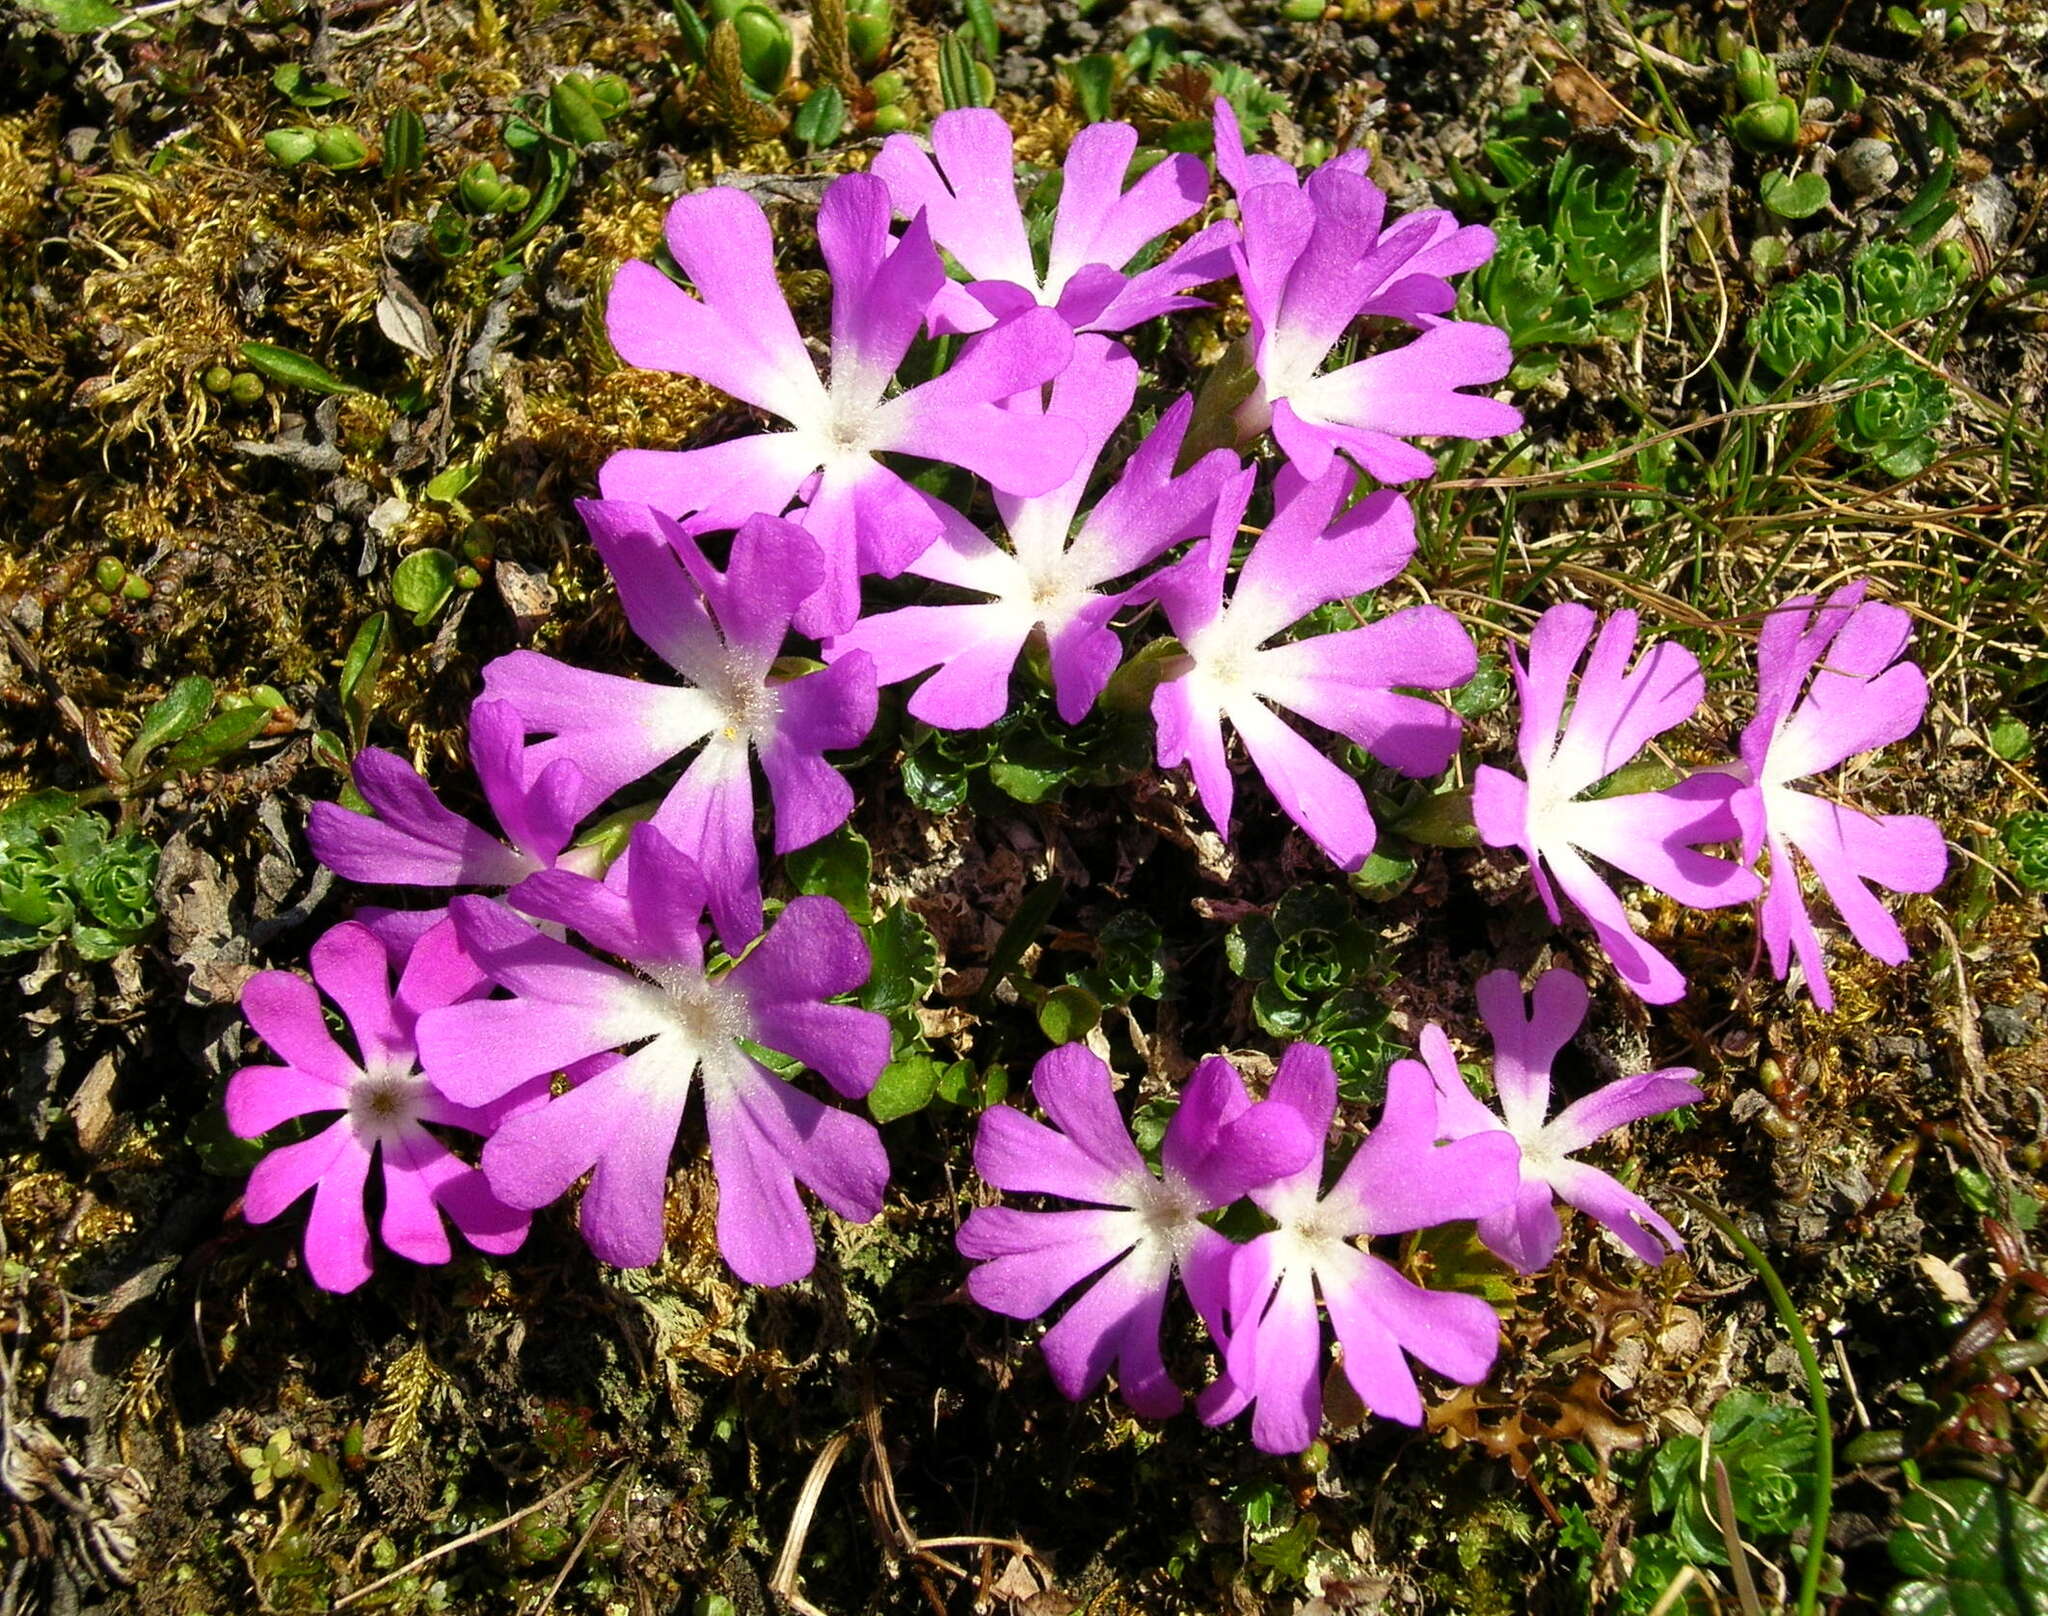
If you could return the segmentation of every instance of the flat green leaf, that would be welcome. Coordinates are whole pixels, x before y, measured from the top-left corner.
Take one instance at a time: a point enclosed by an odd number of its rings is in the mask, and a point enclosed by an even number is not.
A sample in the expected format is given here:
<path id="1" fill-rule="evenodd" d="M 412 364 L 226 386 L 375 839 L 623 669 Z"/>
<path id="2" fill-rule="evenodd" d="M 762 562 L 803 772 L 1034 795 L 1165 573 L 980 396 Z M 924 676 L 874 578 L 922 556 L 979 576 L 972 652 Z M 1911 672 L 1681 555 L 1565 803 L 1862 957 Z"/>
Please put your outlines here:
<path id="1" fill-rule="evenodd" d="M 360 625 L 345 656 L 338 692 L 342 704 L 355 704 L 360 696 L 366 701 L 374 685 L 376 675 L 389 648 L 389 615 L 381 611 L 373 614 Z"/>
<path id="2" fill-rule="evenodd" d="M 1969 1477 L 1937 1481 L 1910 1495 L 1900 1509 L 1904 1525 L 1892 1533 L 1887 1546 L 1895 1567 L 1912 1580 L 1893 1590 L 1886 1605 L 1887 1616 L 2036 1616 L 2048 1607 L 2048 1515 L 2008 1489 Z"/>
<path id="3" fill-rule="evenodd" d="M 1049 1041 L 1056 1046 L 1079 1042 L 1101 1022 L 1101 1003 L 1085 989 L 1074 985 L 1065 985 L 1053 989 L 1038 1006 L 1037 1018 L 1041 1029 Z"/>
<path id="4" fill-rule="evenodd" d="M 857 995 L 860 1007 L 885 1014 L 906 1010 L 922 1001 L 937 983 L 938 948 L 924 920 L 900 903 L 889 906 L 865 930 L 871 958 L 870 976 Z"/>
<path id="5" fill-rule="evenodd" d="M 294 386 L 313 392 L 332 395 L 352 394 L 361 390 L 338 378 L 316 360 L 281 346 L 248 340 L 240 346 L 244 363 L 265 378 L 286 386 Z"/>
<path id="6" fill-rule="evenodd" d="M 423 492 L 425 498 L 441 503 L 454 503 L 473 484 L 480 473 L 480 468 L 472 462 L 453 464 L 440 472 L 425 485 Z"/>
<path id="7" fill-rule="evenodd" d="M 1764 174 L 1760 185 L 1760 196 L 1766 208 L 1781 217 L 1791 220 L 1803 220 L 1816 213 L 1827 204 L 1830 194 L 1828 180 L 1820 174 L 1809 172 L 1793 176 L 1775 171 Z"/>
<path id="8" fill-rule="evenodd" d="M 453 593 L 455 573 L 462 563 L 450 552 L 436 547 L 411 552 L 398 563 L 392 578 L 392 599 L 397 608 L 412 615 L 415 625 L 423 627 L 437 615 Z"/>
<path id="9" fill-rule="evenodd" d="M 791 125 L 791 134 L 813 151 L 832 145 L 839 137 L 845 125 L 845 105 L 843 96 L 835 85 L 819 84 L 799 109 Z"/>
<path id="10" fill-rule="evenodd" d="M 1080 58 L 1066 65 L 1064 72 L 1075 89 L 1076 98 L 1087 121 L 1092 123 L 1110 120 L 1115 82 L 1115 62 L 1110 55 L 1098 52 Z"/>
<path id="11" fill-rule="evenodd" d="M 868 842 L 849 826 L 843 826 L 835 832 L 784 856 L 784 869 L 799 893 L 824 895 L 837 900 L 855 922 L 865 925 L 873 919 L 870 887 L 872 860 Z"/>
<path id="12" fill-rule="evenodd" d="M 555 85 L 550 93 L 547 111 L 548 119 L 558 134 L 581 145 L 601 143 L 606 137 L 603 119 L 591 98 L 589 81 L 583 75 L 573 73 L 566 76 Z"/>
<path id="13" fill-rule="evenodd" d="M 205 768 L 244 746 L 267 726 L 272 716 L 269 709 L 259 704 L 228 709 L 187 736 L 166 754 L 164 764 L 167 769 L 189 771 Z"/>
<path id="14" fill-rule="evenodd" d="M 145 715 L 135 736 L 122 758 L 122 772 L 132 778 L 139 773 L 150 752 L 157 747 L 177 741 L 204 721 L 212 709 L 216 694 L 213 682 L 203 676 L 193 675 L 180 680 Z"/>
<path id="15" fill-rule="evenodd" d="M 126 13 L 108 0 L 30 0 L 31 7 L 48 17 L 58 31 L 69 34 L 91 33 L 116 26 L 125 20 Z"/>
<path id="16" fill-rule="evenodd" d="M 922 1052 L 913 1052 L 894 1061 L 884 1069 L 866 1098 L 868 1110 L 877 1123 L 886 1123 L 923 1110 L 932 1100 L 939 1084 L 941 1069 L 931 1056 Z"/>

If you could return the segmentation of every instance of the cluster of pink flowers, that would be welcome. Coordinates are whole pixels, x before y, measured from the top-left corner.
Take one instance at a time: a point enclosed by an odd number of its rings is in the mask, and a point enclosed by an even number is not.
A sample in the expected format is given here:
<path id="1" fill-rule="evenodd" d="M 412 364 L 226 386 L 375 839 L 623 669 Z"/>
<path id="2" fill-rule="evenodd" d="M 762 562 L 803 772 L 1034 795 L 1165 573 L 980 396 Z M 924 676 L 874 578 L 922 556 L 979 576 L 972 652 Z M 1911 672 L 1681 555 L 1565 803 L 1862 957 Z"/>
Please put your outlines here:
<path id="1" fill-rule="evenodd" d="M 353 1053 L 331 1036 L 316 987 L 284 971 L 254 978 L 244 1008 L 281 1063 L 244 1068 L 228 1090 L 230 1124 L 252 1138 L 298 1116 L 340 1113 L 327 1129 L 272 1151 L 252 1176 L 243 1211 L 263 1222 L 312 1191 L 305 1256 L 318 1284 L 346 1291 L 371 1273 L 367 1178 L 382 1167 L 384 1245 L 419 1262 L 448 1259 L 447 1221 L 482 1251 L 511 1251 L 535 1212 L 584 1181 L 579 1225 L 600 1259 L 648 1265 L 665 1249 L 664 1192 L 691 1092 L 702 1092 L 723 1257 L 742 1280 L 774 1286 L 809 1274 L 816 1245 L 802 1188 L 845 1219 L 873 1219 L 889 1180 L 879 1129 L 802 1084 L 803 1070 L 858 1101 L 891 1058 L 888 1020 L 842 1002 L 869 974 L 866 940 L 834 899 L 766 900 L 760 834 L 783 856 L 843 826 L 855 797 L 832 756 L 870 735 L 882 687 L 918 679 L 906 709 L 935 728 L 981 729 L 1003 718 L 1024 652 L 1041 635 L 1059 717 L 1085 720 L 1128 652 L 1118 626 L 1154 614 L 1172 635 L 1152 699 L 1160 768 L 1188 766 L 1201 807 L 1227 836 L 1237 798 L 1224 721 L 1277 806 L 1343 871 L 1360 867 L 1379 834 L 1360 782 L 1325 751 L 1324 731 L 1412 779 L 1439 777 L 1459 755 L 1461 721 L 1439 698 L 1474 675 L 1475 645 L 1452 613 L 1424 603 L 1305 633 L 1310 615 L 1393 582 L 1417 548 L 1405 485 L 1435 470 L 1416 437 L 1487 438 L 1520 428 L 1516 410 L 1478 392 L 1510 368 L 1503 332 L 1454 318 L 1453 276 L 1486 260 L 1494 238 L 1437 210 L 1392 219 L 1358 152 L 1308 174 L 1244 148 L 1227 102 L 1216 103 L 1216 163 L 1236 207 L 1142 269 L 1131 266 L 1210 203 L 1203 162 L 1171 155 L 1125 188 L 1136 132 L 1099 123 L 1072 142 L 1048 246 L 1037 253 L 1018 200 L 1010 131 L 993 111 L 956 110 L 825 189 L 817 237 L 834 286 L 828 363 L 820 369 L 777 283 L 775 237 L 750 195 L 712 188 L 672 205 L 666 243 L 687 287 L 646 262 L 619 270 L 607 318 L 626 361 L 699 378 L 786 425 L 701 448 L 620 450 L 580 509 L 635 635 L 674 678 L 625 678 L 522 649 L 489 664 L 470 721 L 472 763 L 500 834 L 451 812 L 403 758 L 366 749 L 354 769 L 369 815 L 322 804 L 309 827 L 318 857 L 351 880 L 441 891 L 441 908 L 363 911 L 315 945 L 311 974 L 348 1023 Z M 1056 1384 L 1078 1398 L 1112 1371 L 1133 1410 L 1176 1409 L 1159 1335 L 1175 1275 L 1219 1347 L 1223 1371 L 1199 1403 L 1212 1424 L 1252 1406 L 1254 1440 L 1275 1452 L 1307 1443 L 1319 1422 L 1323 1309 L 1366 1407 L 1414 1423 L 1422 1408 L 1409 1358 L 1459 1380 L 1487 1373 L 1497 1331 L 1484 1302 L 1422 1289 L 1353 1241 L 1471 1217 L 1494 1252 L 1527 1271 L 1550 1261 L 1566 1201 L 1653 1262 L 1678 1238 L 1645 1200 L 1573 1155 L 1613 1128 L 1699 1099 L 1688 1071 L 1624 1077 L 1548 1117 L 1551 1062 L 1587 1013 L 1584 984 L 1557 970 L 1537 981 L 1532 1012 L 1511 972 L 1481 981 L 1500 1115 L 1469 1093 L 1438 1027 L 1391 1071 L 1384 1114 L 1325 1193 L 1324 1154 L 1338 1107 L 1330 1057 L 1310 1043 L 1288 1049 L 1262 1102 L 1221 1057 L 1194 1070 L 1153 1171 L 1123 1125 L 1106 1065 L 1076 1046 L 1047 1054 L 1032 1081 L 1050 1127 L 1004 1105 L 983 1114 L 975 1163 L 993 1187 L 1082 1203 L 1072 1211 L 977 1207 L 959 1233 L 977 1301 L 1027 1319 L 1082 1287 L 1044 1343 Z M 1930 891 L 1947 860 L 1931 823 L 1866 815 L 1791 784 L 1910 731 L 1926 701 L 1901 612 L 1848 589 L 1771 614 L 1758 647 L 1762 692 L 1739 757 L 1656 792 L 1598 796 L 1599 786 L 1697 709 L 1705 689 L 1693 655 L 1667 643 L 1634 660 L 1635 615 L 1552 607 L 1516 665 L 1524 778 L 1481 766 L 1471 802 L 1484 841 L 1523 848 L 1553 921 L 1560 889 L 1586 917 L 1622 981 L 1653 1002 L 1684 990 L 1585 855 L 1699 907 L 1758 900 L 1773 968 L 1797 961 L 1828 1004 L 1818 933 L 1800 895 L 1803 857 L 1861 945 L 1896 961 L 1905 941 L 1866 884 Z M 1230 279 L 1244 297 L 1256 385 L 1235 412 L 1236 445 L 1187 454 L 1194 398 L 1140 400 L 1141 367 L 1119 334 L 1194 305 L 1193 289 Z M 895 455 L 955 468 L 988 485 L 997 532 L 917 486 Z M 971 597 L 863 613 L 863 578 L 908 574 Z M 1240 1247 L 1204 1220 L 1247 1196 L 1275 1227 Z M 919 333 L 943 340 L 951 362 L 914 386 L 897 382 Z M 1333 369 L 1330 356 L 1360 329 L 1401 334 Z M 472 1163 L 437 1128 L 483 1139 Z M 623 847 L 591 827 L 635 821 Z"/>
<path id="2" fill-rule="evenodd" d="M 1090 1210 L 1028 1211 L 1002 1206 L 976 1208 L 957 1235 L 960 1252 L 977 1262 L 967 1288 L 984 1307 L 1032 1319 L 1085 1284 L 1041 1344 L 1055 1384 L 1069 1398 L 1085 1397 L 1115 1367 L 1120 1395 L 1136 1413 L 1161 1418 L 1179 1410 L 1183 1397 L 1164 1369 L 1159 1332 L 1175 1275 L 1220 1352 L 1222 1372 L 1197 1400 L 1202 1419 L 1218 1425 L 1251 1406 L 1253 1441 L 1266 1452 L 1300 1452 L 1320 1427 L 1324 1348 L 1318 1298 L 1342 1351 L 1341 1366 L 1364 1407 L 1384 1417 L 1419 1425 L 1424 1409 L 1409 1358 L 1462 1383 L 1483 1380 L 1496 1356 L 1499 1327 L 1491 1306 L 1475 1296 L 1427 1290 L 1353 1242 L 1473 1218 L 1488 1249 L 1525 1273 L 1548 1265 L 1562 1234 L 1553 1199 L 1578 1207 L 1653 1264 L 1681 1245 L 1675 1230 L 1640 1197 L 1597 1168 L 1569 1159 L 1606 1132 L 1700 1099 L 1691 1070 L 1671 1069 L 1620 1079 L 1576 1101 L 1548 1121 L 1552 1062 L 1585 1019 L 1588 992 L 1572 973 L 1555 969 L 1539 980 L 1529 1014 L 1515 974 L 1496 971 L 1480 983 L 1480 1006 L 1494 1044 L 1498 1117 L 1470 1093 L 1440 1026 L 1422 1029 L 1422 1059 L 1394 1063 L 1379 1124 L 1364 1136 L 1325 1192 L 1325 1144 L 1337 1112 L 1337 1077 L 1327 1050 L 1306 1042 L 1285 1050 L 1265 1100 L 1254 1104 L 1230 1061 L 1212 1056 L 1188 1080 L 1152 1171 L 1124 1127 L 1104 1062 L 1071 1045 L 1040 1060 L 1031 1087 L 1050 1127 L 1003 1105 L 984 1112 L 974 1153 L 977 1172 L 998 1189 L 1086 1203 Z M 1275 1226 L 1240 1247 L 1203 1219 L 1247 1194 Z"/>

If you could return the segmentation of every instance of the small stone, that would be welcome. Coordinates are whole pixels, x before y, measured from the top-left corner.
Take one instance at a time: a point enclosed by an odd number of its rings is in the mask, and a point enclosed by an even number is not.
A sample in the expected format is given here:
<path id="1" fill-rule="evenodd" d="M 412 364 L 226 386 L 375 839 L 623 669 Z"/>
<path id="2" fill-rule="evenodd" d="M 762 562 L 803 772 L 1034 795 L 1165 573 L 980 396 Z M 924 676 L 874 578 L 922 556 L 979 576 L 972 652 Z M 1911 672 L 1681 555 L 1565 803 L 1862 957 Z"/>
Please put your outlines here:
<path id="1" fill-rule="evenodd" d="M 2023 1008 L 2015 1006 L 1989 1005 L 1983 1007 L 1980 1017 L 1982 1032 L 1986 1042 L 2001 1048 L 2021 1048 L 2031 1043 L 2034 1036 L 2034 1018 L 2029 1016 Z"/>
<path id="2" fill-rule="evenodd" d="M 1873 195 L 1887 190 L 1897 177 L 1900 165 L 1897 155 L 1888 142 L 1866 137 L 1854 141 L 1837 155 L 1834 162 L 1835 174 L 1851 192 L 1857 195 Z"/>

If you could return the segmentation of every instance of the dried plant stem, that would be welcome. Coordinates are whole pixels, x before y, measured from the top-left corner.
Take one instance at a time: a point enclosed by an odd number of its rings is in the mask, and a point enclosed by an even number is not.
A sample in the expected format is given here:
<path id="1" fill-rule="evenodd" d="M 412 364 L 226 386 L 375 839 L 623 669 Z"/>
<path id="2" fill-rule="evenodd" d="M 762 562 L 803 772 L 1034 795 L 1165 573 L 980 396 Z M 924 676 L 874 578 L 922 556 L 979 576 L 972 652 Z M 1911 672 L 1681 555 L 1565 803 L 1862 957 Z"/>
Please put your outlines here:
<path id="1" fill-rule="evenodd" d="M 500 1533 L 527 1517 L 547 1507 L 584 1484 L 594 1473 L 594 1469 L 587 1469 L 539 1500 L 488 1526 L 471 1531 L 436 1547 L 395 1570 L 337 1599 L 333 1608 L 340 1610 L 440 1559 L 462 1548 Z"/>
<path id="2" fill-rule="evenodd" d="M 1832 1424 L 1824 1378 L 1812 1341 L 1780 1277 L 1760 1248 L 1718 1209 L 1680 1190 L 1678 1197 L 1736 1249 L 1759 1276 L 1802 1364 L 1815 1420 L 1813 1463 L 1813 1496 L 1809 1516 L 1809 1538 L 1801 1568 L 1801 1585 L 1796 1608 L 1800 1616 L 1812 1616 L 1818 1605 L 1820 1575 L 1824 1563 L 1834 1475 Z"/>

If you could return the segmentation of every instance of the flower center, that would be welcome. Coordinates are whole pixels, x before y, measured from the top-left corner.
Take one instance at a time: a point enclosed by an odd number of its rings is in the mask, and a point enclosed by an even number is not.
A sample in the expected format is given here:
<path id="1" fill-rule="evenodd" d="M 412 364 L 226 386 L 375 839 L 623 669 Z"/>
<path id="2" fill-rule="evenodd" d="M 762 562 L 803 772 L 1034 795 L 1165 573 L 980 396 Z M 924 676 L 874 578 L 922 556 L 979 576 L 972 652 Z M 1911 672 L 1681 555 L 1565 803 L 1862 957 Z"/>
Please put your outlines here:
<path id="1" fill-rule="evenodd" d="M 644 965 L 639 968 L 662 993 L 675 1034 L 698 1052 L 708 1052 L 747 1035 L 751 1027 L 743 998 L 737 991 L 713 986 L 701 972 L 682 965 Z"/>
<path id="2" fill-rule="evenodd" d="M 729 656 L 725 665 L 721 687 L 715 693 L 724 716 L 718 730 L 726 741 L 751 742 L 758 748 L 764 747 L 773 735 L 782 711 L 780 694 L 762 679 L 759 667 L 737 656 Z"/>
<path id="3" fill-rule="evenodd" d="M 347 1109 L 350 1122 L 357 1132 L 373 1140 L 388 1139 L 418 1124 L 428 1087 L 425 1078 L 416 1072 L 383 1069 L 366 1072 L 351 1084 Z"/>

